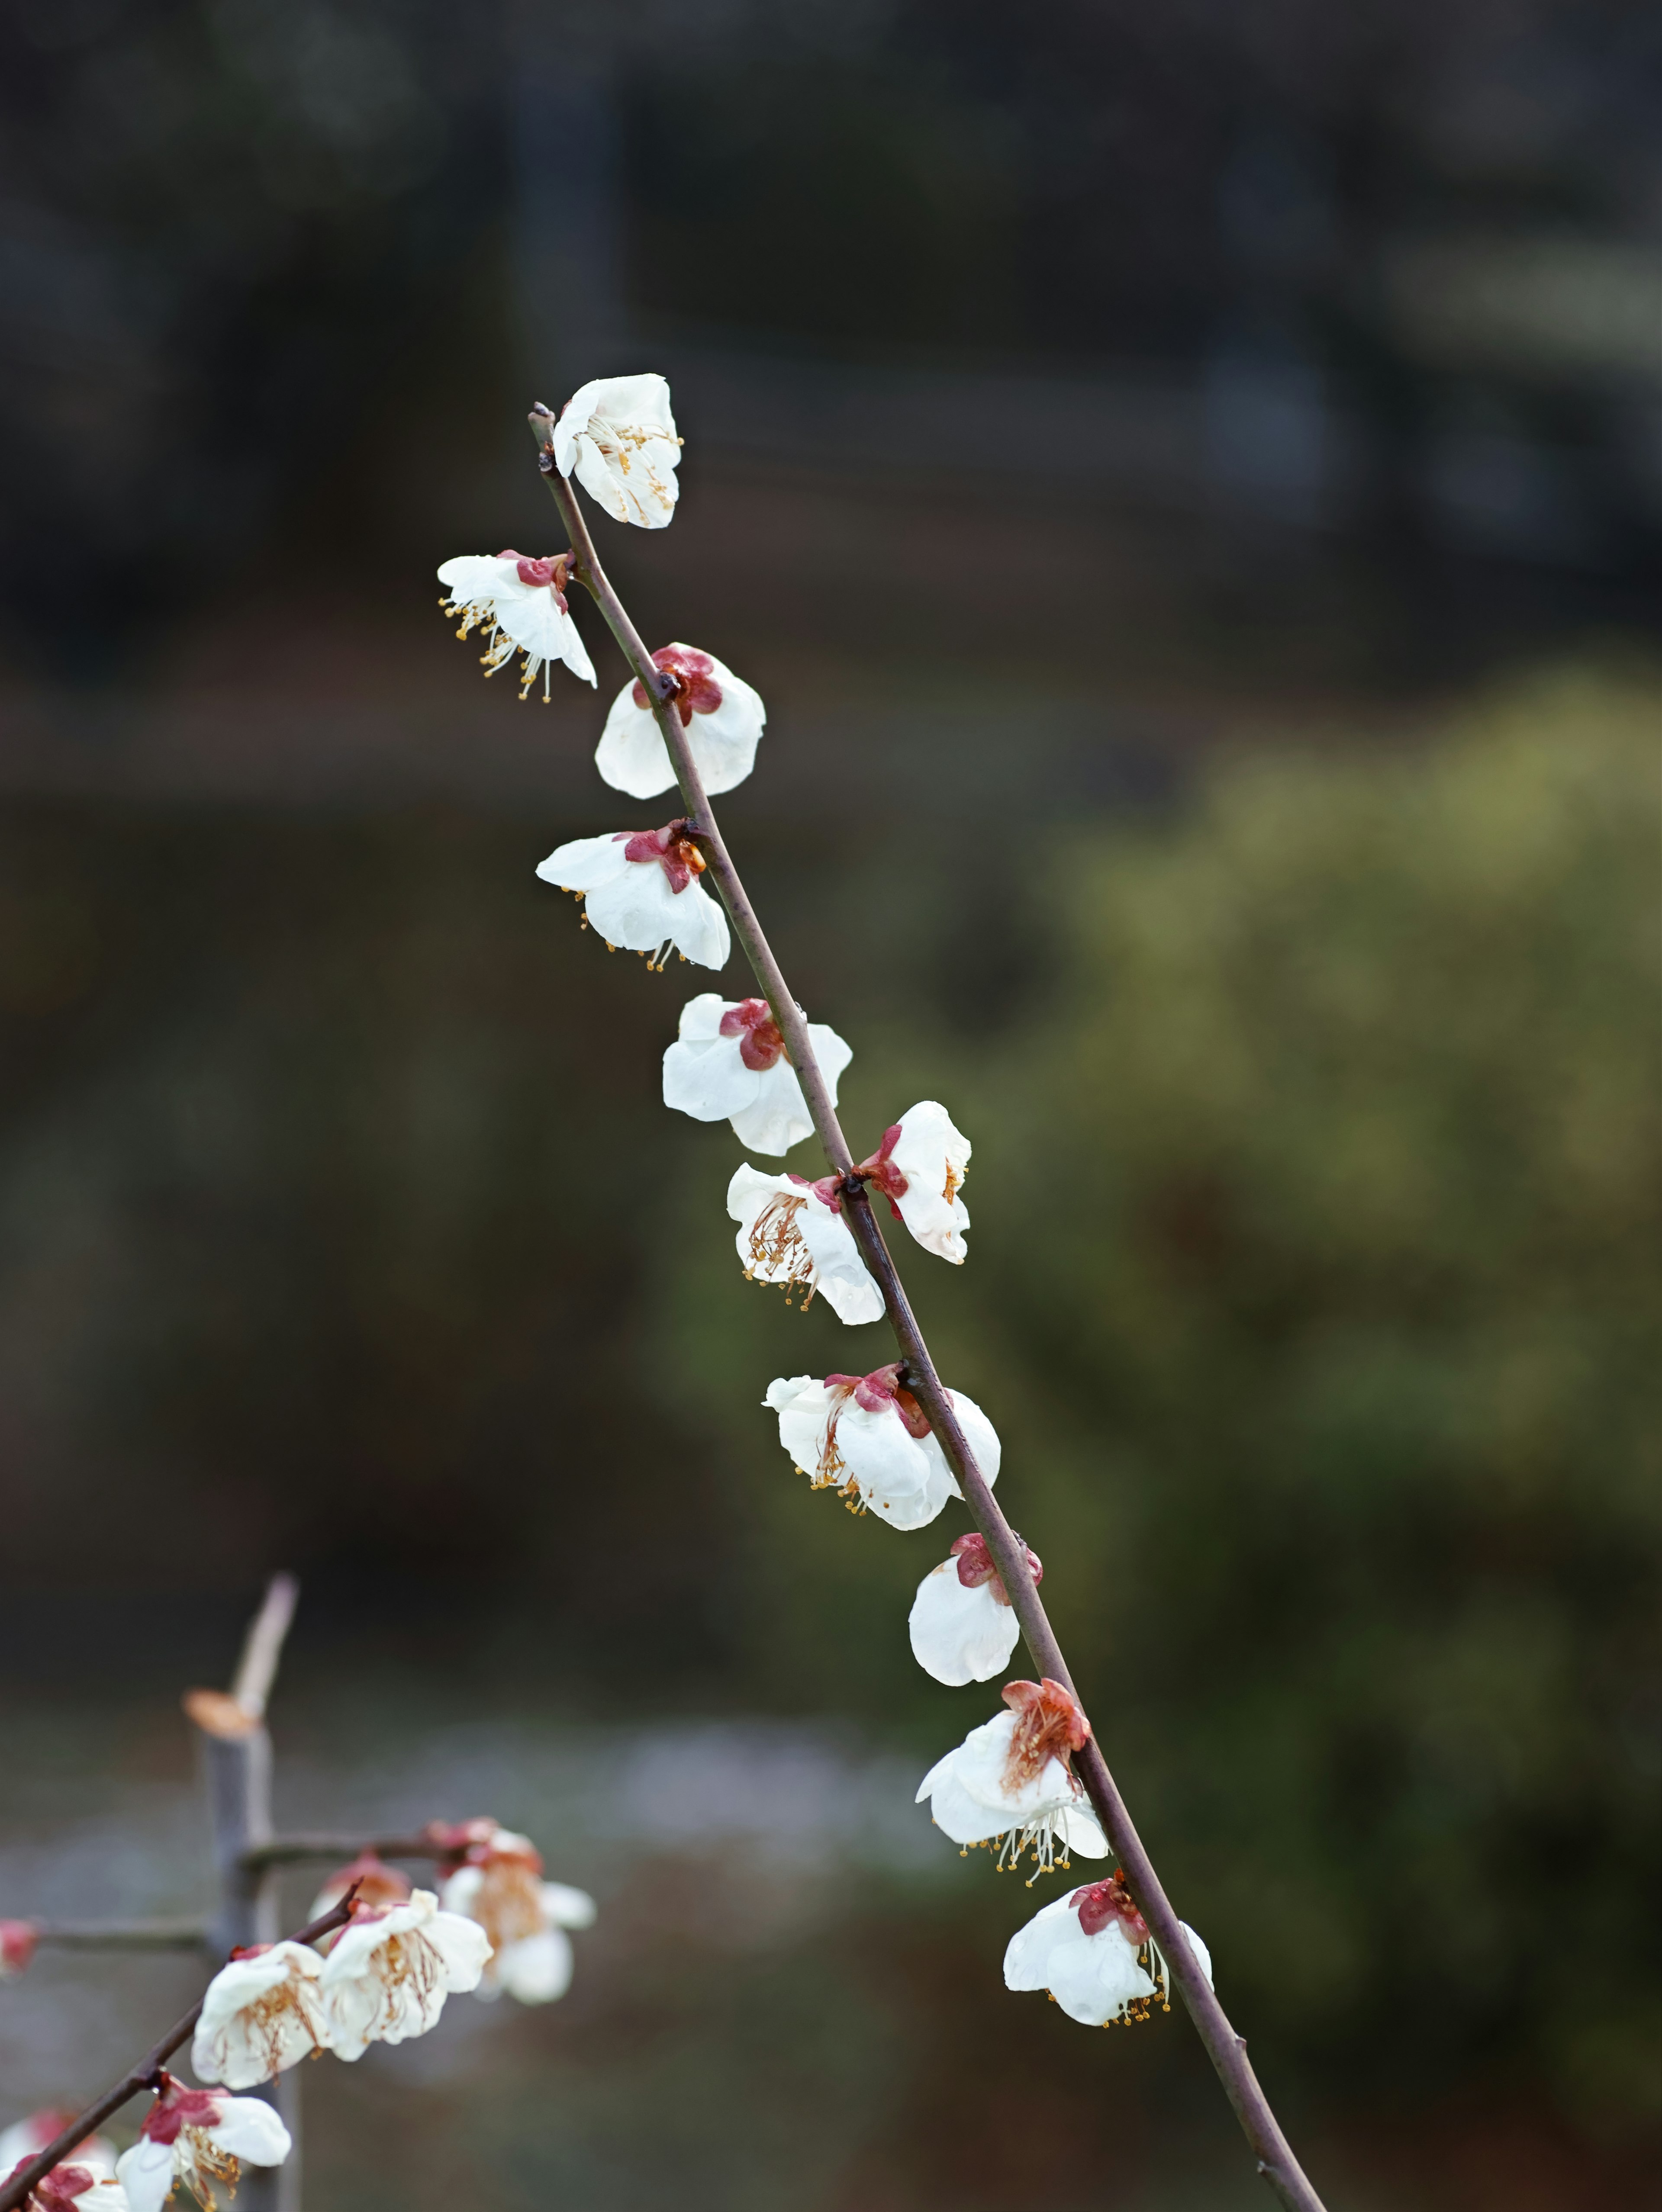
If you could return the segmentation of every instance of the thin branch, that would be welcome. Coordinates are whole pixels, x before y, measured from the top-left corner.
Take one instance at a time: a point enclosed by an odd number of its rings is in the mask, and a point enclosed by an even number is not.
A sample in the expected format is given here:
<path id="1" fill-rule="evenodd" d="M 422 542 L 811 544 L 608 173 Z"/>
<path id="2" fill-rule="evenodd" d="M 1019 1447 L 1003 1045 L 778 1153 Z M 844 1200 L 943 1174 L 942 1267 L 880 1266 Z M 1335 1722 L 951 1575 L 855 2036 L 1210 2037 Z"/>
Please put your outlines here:
<path id="1" fill-rule="evenodd" d="M 673 701 L 674 688 L 656 667 L 603 569 L 574 489 L 552 465 L 552 417 L 539 407 L 529 420 L 542 448 L 539 464 L 569 533 L 575 578 L 589 590 L 648 698 L 676 772 L 685 810 L 745 952 L 785 1039 L 828 1164 L 841 1177 L 849 1224 L 880 1291 L 912 1390 L 932 1424 L 1012 1603 L 1038 1672 L 1072 1689 L 1072 1680 L 1029 1569 L 1024 1545 L 1016 1538 L 976 1462 L 945 1391 L 861 1182 L 850 1174 L 853 1159 L 813 1051 L 806 1017 L 791 996 L 719 830 Z M 1192 1952 L 1093 1736 L 1076 1756 L 1081 1780 L 1257 2160 L 1257 2170 L 1290 2212 L 1324 2212 L 1320 2199 L 1299 2166 L 1248 2061 L 1245 2039 L 1235 2033 Z"/>
<path id="2" fill-rule="evenodd" d="M 43 2179 L 133 2096 L 155 2087 L 167 2060 L 192 2036 L 200 2015 L 204 2000 L 200 1998 L 159 2043 L 107 2091 L 84 2111 L 44 2149 L 0 2185 L 0 2212 L 16 2212 Z M 356 1895 L 356 1885 L 330 1911 L 307 1924 L 287 1940 L 309 1944 L 350 1921 Z"/>
<path id="3" fill-rule="evenodd" d="M 203 1921 L 187 1919 L 157 1919 L 124 1923 L 44 1922 L 33 1923 L 36 1945 L 76 1950 L 117 1949 L 152 1950 L 201 1948 L 209 1940 L 209 1929 Z"/>
<path id="4" fill-rule="evenodd" d="M 238 1863 L 246 1872 L 255 1873 L 277 1866 L 318 1862 L 349 1863 L 364 1853 L 385 1859 L 436 1860 L 448 1854 L 430 1838 L 397 1837 L 365 1840 L 356 1835 L 309 1832 L 279 1836 L 251 1846 L 240 1854 Z"/>
<path id="5" fill-rule="evenodd" d="M 263 1717 L 273 1684 L 283 1644 L 295 1609 L 300 1584 L 293 1575 L 280 1572 L 271 1577 L 260 1610 L 250 1625 L 229 1694 L 237 1705 L 253 1718 Z"/>

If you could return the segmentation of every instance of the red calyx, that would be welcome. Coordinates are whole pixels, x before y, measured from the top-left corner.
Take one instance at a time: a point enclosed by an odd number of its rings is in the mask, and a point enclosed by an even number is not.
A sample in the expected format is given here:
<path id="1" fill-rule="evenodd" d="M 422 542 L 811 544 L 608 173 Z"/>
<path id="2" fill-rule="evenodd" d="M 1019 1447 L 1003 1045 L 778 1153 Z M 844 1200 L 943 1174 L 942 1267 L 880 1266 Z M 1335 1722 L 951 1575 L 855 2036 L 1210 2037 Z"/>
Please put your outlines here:
<path id="1" fill-rule="evenodd" d="M 1138 1948 L 1150 1939 L 1148 1924 L 1128 1892 L 1123 1869 L 1117 1869 L 1111 1879 L 1075 1892 L 1069 1900 L 1078 1911 L 1082 1932 L 1096 1936 L 1117 1918 L 1128 1941 Z"/>
<path id="2" fill-rule="evenodd" d="M 1091 1735 L 1091 1727 L 1075 1698 L 1064 1686 L 1047 1677 L 1040 1682 L 1016 1681 L 1005 1685 L 1001 1696 L 1016 1716 L 1004 1778 L 1005 1786 L 1012 1790 L 1035 1778 L 1051 1756 L 1068 1766 L 1072 1751 L 1081 1748 Z"/>
<path id="3" fill-rule="evenodd" d="M 902 1363 L 896 1362 L 861 1376 L 835 1374 L 825 1376 L 826 1387 L 844 1391 L 863 1410 L 872 1413 L 892 1408 L 913 1437 L 920 1440 L 930 1433 L 931 1425 L 913 1394 L 899 1382 Z"/>
<path id="4" fill-rule="evenodd" d="M 654 665 L 671 678 L 674 687 L 673 702 L 684 727 L 689 726 L 693 713 L 709 714 L 721 706 L 723 694 L 712 672 L 715 665 L 712 657 L 696 648 L 674 644 L 660 649 L 652 655 Z M 646 711 L 655 702 L 648 698 L 644 685 L 637 679 L 632 688 L 631 697 L 636 708 Z"/>
<path id="5" fill-rule="evenodd" d="M 156 2100 L 140 2127 L 142 2135 L 165 2146 L 174 2143 L 184 2126 L 211 2126 L 219 2119 L 223 2093 L 190 2088 L 164 2071 L 158 2078 Z"/>
<path id="6" fill-rule="evenodd" d="M 783 1034 L 773 1019 L 766 1000 L 752 997 L 728 1010 L 721 1018 L 719 1034 L 727 1038 L 739 1037 L 742 1064 L 754 1072 L 763 1072 L 775 1065 L 784 1050 Z"/>
<path id="7" fill-rule="evenodd" d="M 886 1129 L 879 1149 L 851 1172 L 888 1198 L 894 1218 L 901 1218 L 898 1201 L 909 1189 L 908 1179 L 893 1165 L 891 1158 L 902 1133 L 902 1125 L 898 1123 Z"/>
<path id="8" fill-rule="evenodd" d="M 958 1558 L 957 1573 L 961 1584 L 967 1589 L 988 1585 L 995 1602 L 1007 1607 L 1011 1603 L 1003 1580 L 997 1571 L 984 1537 L 977 1532 L 959 1537 L 951 1547 L 951 1553 Z M 1034 1584 L 1042 1580 L 1044 1570 L 1037 1554 L 1024 1545 L 1026 1559 Z"/>
<path id="9" fill-rule="evenodd" d="M 673 893 L 679 894 L 708 866 L 703 855 L 687 834 L 691 826 L 685 818 L 667 824 L 660 830 L 633 834 L 618 833 L 619 841 L 625 842 L 625 860 L 638 863 L 656 861 L 661 866 Z"/>
<path id="10" fill-rule="evenodd" d="M 76 2212 L 76 2201 L 94 2186 L 98 2178 L 89 2167 L 68 2162 L 52 2168 L 36 2185 L 27 2202 L 40 2212 Z M 31 2161 L 26 2158 L 12 2169 L 10 2179 Z"/>
<path id="11" fill-rule="evenodd" d="M 519 580 L 528 586 L 549 588 L 563 612 L 569 611 L 565 593 L 571 556 L 568 554 L 533 558 L 519 555 L 514 549 L 504 549 L 496 557 L 514 560 Z"/>

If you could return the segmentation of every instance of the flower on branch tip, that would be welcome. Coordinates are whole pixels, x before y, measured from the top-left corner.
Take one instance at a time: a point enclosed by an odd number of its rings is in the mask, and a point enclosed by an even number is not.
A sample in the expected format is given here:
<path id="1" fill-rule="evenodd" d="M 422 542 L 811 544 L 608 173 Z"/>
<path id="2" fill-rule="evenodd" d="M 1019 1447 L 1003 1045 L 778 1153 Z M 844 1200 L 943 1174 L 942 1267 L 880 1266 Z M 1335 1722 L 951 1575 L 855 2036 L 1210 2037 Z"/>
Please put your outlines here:
<path id="1" fill-rule="evenodd" d="M 679 495 L 678 470 L 681 447 L 672 413 L 669 386 L 661 374 L 646 373 L 630 376 L 596 380 L 583 385 L 562 410 L 553 432 L 552 448 L 556 467 L 568 479 L 573 475 L 608 514 L 618 520 L 652 529 L 668 525 Z"/>
<path id="2" fill-rule="evenodd" d="M 20 2164 L 33 2160 L 75 2122 L 77 2114 L 67 2109 L 49 2107 L 36 2112 L 0 2130 L 0 2181 L 9 2178 Z M 117 2154 L 113 2145 L 106 2138 L 94 2133 L 87 2136 L 67 2154 L 67 2160 L 105 2175 L 113 2173 Z"/>
<path id="3" fill-rule="evenodd" d="M 486 649 L 481 659 L 490 677 L 521 653 L 521 698 L 526 698 L 539 671 L 544 675 L 544 699 L 551 697 L 550 678 L 553 664 L 563 661 L 575 676 L 594 685 L 598 680 L 566 599 L 569 555 L 532 559 L 508 548 L 496 556 L 465 556 L 447 559 L 437 570 L 438 580 L 447 586 L 448 597 L 439 603 L 445 612 L 461 617 L 456 636 L 465 639 L 476 626 L 484 629 Z"/>
<path id="4" fill-rule="evenodd" d="M 959 1538 L 951 1547 L 951 1556 L 926 1576 L 919 1585 L 909 1618 L 909 1633 L 914 1655 L 926 1672 L 949 1686 L 989 1680 L 1004 1671 L 1019 1638 L 1020 1628 L 983 1536 L 975 1532 Z M 1036 1554 L 1023 1547 L 1034 1583 L 1042 1579 L 1043 1568 Z"/>
<path id="5" fill-rule="evenodd" d="M 1008 1710 L 977 1728 L 924 1776 L 916 1802 L 930 1801 L 934 1824 L 961 1847 L 996 1844 L 999 1869 L 1017 1866 L 1025 1850 L 1032 1850 L 1038 1873 L 1050 1871 L 1059 1849 L 1064 1868 L 1073 1850 L 1090 1858 L 1105 1856 L 1108 1847 L 1095 1814 L 1070 1765 L 1070 1755 L 1089 1739 L 1091 1727 L 1073 1694 L 1061 1685 L 1048 1679 L 1007 1683 L 1001 1693 Z"/>
<path id="6" fill-rule="evenodd" d="M 1011 1938 L 1004 1960 L 1005 1985 L 1014 1990 L 1047 1990 L 1069 2017 L 1091 2027 L 1145 2019 L 1156 1999 L 1170 2009 L 1166 1963 L 1126 1887 L 1123 1872 L 1117 1869 L 1109 1880 L 1081 1889 L 1045 1906 Z M 1186 1923 L 1178 1923 L 1208 1984 L 1213 1977 L 1207 1948 Z"/>
<path id="7" fill-rule="evenodd" d="M 677 1041 L 663 1054 L 664 1104 L 703 1122 L 728 1119 L 740 1141 L 754 1152 L 781 1156 L 812 1133 L 813 1124 L 797 1074 L 788 1056 L 782 1033 L 761 997 L 733 1003 L 707 993 L 688 1002 L 681 1012 Z M 808 1034 L 833 1106 L 837 1103 L 838 1079 L 852 1060 L 851 1048 L 827 1024 L 809 1024 Z"/>
<path id="8" fill-rule="evenodd" d="M 967 1211 L 957 1194 L 964 1181 L 972 1146 L 938 1103 L 926 1100 L 913 1107 L 886 1131 L 877 1152 L 854 1170 L 869 1188 L 888 1198 L 892 1212 L 923 1248 L 957 1264 L 967 1257 L 963 1232 L 971 1225 Z"/>
<path id="9" fill-rule="evenodd" d="M 543 1860 L 528 1838 L 485 1819 L 463 1824 L 453 1832 L 460 1848 L 441 1864 L 446 1877 L 441 1897 L 445 1910 L 476 1922 L 488 1936 L 492 1952 L 474 1994 L 488 2000 L 504 1991 L 524 2003 L 547 2002 L 563 1996 L 571 1980 L 574 1954 L 566 1930 L 590 1927 L 596 1917 L 594 1902 L 585 1891 L 543 1880 Z"/>
<path id="10" fill-rule="evenodd" d="M 427 2033 L 437 2023 L 447 1995 L 473 1990 L 479 1982 L 491 1948 L 485 1931 L 472 1920 L 441 1909 L 434 1893 L 417 1889 L 403 1904 L 356 1909 L 326 1960 L 320 1980 L 331 2048 L 341 2059 L 356 2061 L 372 2041 L 399 2042 Z"/>
<path id="11" fill-rule="evenodd" d="M 728 921 L 720 903 L 707 894 L 697 880 L 707 865 L 684 819 L 638 834 L 624 831 L 571 841 L 557 848 L 536 870 L 539 877 L 585 900 L 585 918 L 612 950 L 619 947 L 648 954 L 649 964 L 665 965 L 671 945 L 693 963 L 719 970 L 731 952 Z"/>
<path id="12" fill-rule="evenodd" d="M 38 1928 L 33 1921 L 17 1918 L 0 1919 L 0 1982 L 14 1978 L 26 1972 L 33 1959 L 38 1942 Z"/>
<path id="13" fill-rule="evenodd" d="M 733 789 L 750 775 L 766 717 L 760 695 L 714 657 L 695 647 L 674 642 L 653 653 L 654 665 L 673 678 L 678 687 L 673 703 L 687 738 L 705 792 L 715 795 Z M 600 775 L 612 787 L 642 800 L 673 788 L 678 779 L 645 686 L 637 679 L 624 688 L 612 707 L 594 757 Z"/>
<path id="14" fill-rule="evenodd" d="M 359 1907 L 378 1907 L 406 1902 L 413 1892 L 411 1881 L 401 1870 L 388 1866 L 374 1850 L 367 1850 L 327 1877 L 312 1903 L 307 1919 L 317 1920 L 330 1912 L 351 1889 L 357 1891 L 354 1904 Z M 327 1952 L 339 1931 L 332 1931 L 320 1940 L 319 1949 Z"/>
<path id="15" fill-rule="evenodd" d="M 329 2045 L 320 1982 L 323 1962 L 318 1953 L 304 1944 L 287 1940 L 274 1944 L 253 1946 L 236 1950 L 208 1986 L 192 2044 L 192 2067 L 201 2081 L 235 2089 L 253 2087 Z"/>
<path id="16" fill-rule="evenodd" d="M 901 1530 L 921 1528 L 934 1519 L 949 1499 L 961 1494 L 941 1445 L 915 1396 L 901 1382 L 898 1362 L 862 1376 L 832 1375 L 821 1381 L 807 1376 L 775 1379 L 763 1402 L 778 1414 L 780 1443 L 814 1486 L 837 1489 L 852 1510 L 868 1509 Z M 996 1480 L 1002 1449 L 996 1431 L 978 1407 L 963 1393 L 947 1393 L 978 1466 L 989 1485 Z"/>
<path id="17" fill-rule="evenodd" d="M 121 2183 L 78 2156 L 55 2166 L 36 2184 L 25 2201 L 26 2212 L 131 2212 L 130 2199 Z M 21 2166 L 29 2163 L 52 2137 L 48 2136 L 38 2147 L 9 2164 L 0 2163 L 0 2183 L 11 2179 Z"/>
<path id="18" fill-rule="evenodd" d="M 835 1176 L 812 1182 L 794 1175 L 769 1175 L 746 1164 L 735 1171 L 728 1190 L 728 1212 L 739 1226 L 734 1243 L 747 1279 L 784 1285 L 788 1304 L 793 1288 L 801 1292 L 803 1310 L 820 1293 L 843 1322 L 855 1325 L 880 1319 L 884 1310 L 881 1292 L 867 1269 L 843 1214 Z"/>
<path id="19" fill-rule="evenodd" d="M 125 2189 L 131 2212 L 159 2212 L 176 2183 L 180 2181 L 206 2212 L 215 2212 L 216 2183 L 234 2196 L 243 2163 L 268 2166 L 282 2164 L 290 2152 L 291 2136 L 272 2106 L 261 2099 L 231 2096 L 221 2089 L 191 2089 L 164 2071 L 159 2077 L 156 2097 L 143 2124 L 138 2141 L 118 2160 L 117 2177 Z"/>

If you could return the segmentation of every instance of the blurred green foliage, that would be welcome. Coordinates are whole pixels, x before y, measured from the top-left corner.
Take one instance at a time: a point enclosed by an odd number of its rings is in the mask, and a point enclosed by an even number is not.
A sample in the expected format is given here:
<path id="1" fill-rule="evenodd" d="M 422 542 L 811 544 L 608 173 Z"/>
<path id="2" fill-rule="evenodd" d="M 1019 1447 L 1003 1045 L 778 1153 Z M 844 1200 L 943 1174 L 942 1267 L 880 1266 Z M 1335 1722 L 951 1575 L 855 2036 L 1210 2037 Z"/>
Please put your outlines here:
<path id="1" fill-rule="evenodd" d="M 1658 699 L 1645 682 L 1571 675 L 1497 694 L 1432 741 L 1242 755 L 1217 764 L 1192 808 L 1158 825 L 1050 839 L 1029 891 L 1057 927 L 1054 972 L 1014 1026 L 953 1055 L 895 1024 L 879 1087 L 852 1086 L 851 1137 L 936 1087 L 973 1136 L 971 1264 L 952 1279 L 900 1237 L 902 1260 L 946 1373 L 980 1399 L 1005 1437 L 1005 1507 L 1048 1562 L 1047 1597 L 1111 1758 L 1184 1910 L 1212 1938 L 1233 2006 L 1312 2067 L 1426 2087 L 1472 2067 L 1525 2070 L 1585 2116 L 1643 2109 L 1658 2080 L 1649 1997 L 1656 1771 L 1647 1660 L 1659 1504 L 1643 1427 L 1655 1410 L 1658 1185 L 1654 1126 Z M 735 1480 L 752 1494 L 758 1661 L 791 1691 L 916 1713 L 940 1748 L 983 1715 L 995 1692 L 934 1692 L 910 1666 L 898 1626 L 906 1592 L 958 1530 L 954 1522 L 907 1540 L 799 1492 L 755 1428 L 734 1425 Z M 761 1331 L 782 1371 L 875 1364 L 880 1342 L 774 1316 L 735 1333 L 731 1260 L 697 1259 L 681 1296 L 679 1335 L 712 1422 L 732 1421 Z"/>

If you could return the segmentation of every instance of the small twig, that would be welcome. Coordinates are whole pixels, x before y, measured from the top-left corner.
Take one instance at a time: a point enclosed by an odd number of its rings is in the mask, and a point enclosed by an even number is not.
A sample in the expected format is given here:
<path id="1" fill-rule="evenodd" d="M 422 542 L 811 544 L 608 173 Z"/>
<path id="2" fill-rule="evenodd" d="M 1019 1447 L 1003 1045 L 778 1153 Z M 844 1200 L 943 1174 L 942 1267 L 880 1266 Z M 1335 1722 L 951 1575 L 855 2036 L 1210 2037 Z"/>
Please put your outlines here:
<path id="1" fill-rule="evenodd" d="M 36 1944 L 74 1950 L 116 1949 L 154 1950 L 199 1948 L 209 1941 L 209 1929 L 202 1920 L 155 1919 L 127 1923 L 44 1922 L 33 1923 Z"/>
<path id="2" fill-rule="evenodd" d="M 104 2122 L 132 2097 L 154 2086 L 167 2060 L 192 2035 L 204 2002 L 200 1998 L 158 2044 L 106 2093 L 84 2111 L 44 2149 L 0 2186 L 0 2212 L 16 2212 L 43 2179 Z M 306 1925 L 287 1940 L 310 1944 L 350 1920 L 356 1895 L 356 1885 L 330 1911 Z"/>
<path id="3" fill-rule="evenodd" d="M 314 1861 L 349 1863 L 365 1852 L 384 1859 L 439 1859 L 447 1853 L 432 1840 L 414 1837 L 398 1837 L 365 1840 L 356 1835 L 320 1832 L 279 1836 L 250 1847 L 240 1855 L 238 1864 L 250 1874 L 287 1864 L 298 1864 Z"/>
<path id="4" fill-rule="evenodd" d="M 300 1584 L 292 1574 L 278 1573 L 271 1577 L 260 1610 L 250 1625 L 229 1693 L 233 1700 L 253 1719 L 263 1717 L 277 1671 L 284 1639 L 294 1615 Z"/>
<path id="5" fill-rule="evenodd" d="M 1009 1597 L 1038 1671 L 1072 1690 L 1072 1680 L 1019 1541 L 982 1474 L 947 1396 L 864 1191 L 813 1050 L 806 1017 L 791 995 L 721 836 L 679 715 L 671 706 L 674 688 L 657 668 L 602 568 L 575 491 L 551 463 L 552 417 L 540 406 L 529 416 L 533 433 L 544 450 L 539 464 L 571 538 L 575 577 L 593 595 L 639 683 L 647 692 L 674 768 L 686 811 L 743 949 L 785 1039 L 828 1164 L 841 1177 L 849 1224 L 880 1291 L 913 1390 L 928 1417 Z M 1290 2212 L 1324 2212 L 1319 2198 L 1300 2166 L 1247 2060 L 1245 2040 L 1236 2034 L 1185 1938 L 1093 1735 L 1077 1756 L 1079 1774 L 1251 2146 L 1260 2172 Z"/>

